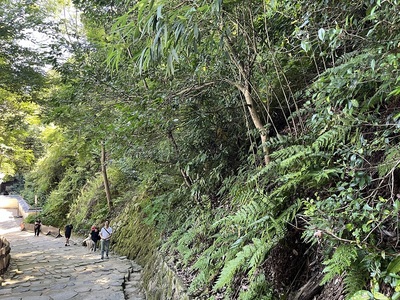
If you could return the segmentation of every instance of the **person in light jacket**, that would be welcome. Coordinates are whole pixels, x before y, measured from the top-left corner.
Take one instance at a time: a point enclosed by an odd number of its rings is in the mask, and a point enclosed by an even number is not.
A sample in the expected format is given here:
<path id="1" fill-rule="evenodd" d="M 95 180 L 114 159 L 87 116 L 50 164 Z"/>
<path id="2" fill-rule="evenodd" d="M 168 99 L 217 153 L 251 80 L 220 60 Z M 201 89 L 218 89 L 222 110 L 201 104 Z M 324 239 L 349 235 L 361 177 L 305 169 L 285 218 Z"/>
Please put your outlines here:
<path id="1" fill-rule="evenodd" d="M 105 258 L 107 259 L 109 258 L 108 253 L 109 255 L 110 240 L 113 232 L 111 227 L 109 225 L 109 221 L 107 220 L 104 225 L 100 231 L 101 251 L 101 259 L 104 259 L 104 251 L 106 254 Z"/>

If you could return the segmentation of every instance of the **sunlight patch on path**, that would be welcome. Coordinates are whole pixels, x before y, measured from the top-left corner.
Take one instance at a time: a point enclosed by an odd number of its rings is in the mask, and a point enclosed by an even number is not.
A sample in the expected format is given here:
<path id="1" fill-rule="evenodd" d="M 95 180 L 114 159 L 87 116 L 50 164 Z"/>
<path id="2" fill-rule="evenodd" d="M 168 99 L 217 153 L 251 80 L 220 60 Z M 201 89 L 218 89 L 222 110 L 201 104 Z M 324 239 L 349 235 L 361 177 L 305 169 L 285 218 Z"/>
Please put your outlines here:
<path id="1" fill-rule="evenodd" d="M 21 219 L 15 219 L 17 218 L 13 217 L 17 215 L 17 209 L 0 209 L 0 235 L 3 235 L 9 233 L 16 232 L 20 231 L 20 227 Z"/>

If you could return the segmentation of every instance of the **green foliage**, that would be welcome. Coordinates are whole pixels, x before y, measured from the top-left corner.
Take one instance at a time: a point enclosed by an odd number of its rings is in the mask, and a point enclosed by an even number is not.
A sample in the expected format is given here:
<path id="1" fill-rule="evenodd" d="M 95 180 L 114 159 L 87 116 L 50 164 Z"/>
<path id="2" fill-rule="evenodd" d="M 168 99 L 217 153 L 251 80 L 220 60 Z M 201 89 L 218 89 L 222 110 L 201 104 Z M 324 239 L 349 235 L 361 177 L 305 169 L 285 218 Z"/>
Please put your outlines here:
<path id="1" fill-rule="evenodd" d="M 70 221 L 78 228 L 84 229 L 88 232 L 90 228 L 94 223 L 98 226 L 102 224 L 107 215 L 104 204 L 105 200 L 104 190 L 102 188 L 102 179 L 100 175 L 91 180 L 86 182 L 80 193 L 72 202 L 68 211 L 67 216 Z"/>
<path id="2" fill-rule="evenodd" d="M 116 168 L 112 163 L 107 169 L 107 173 L 109 182 L 112 187 L 111 194 L 114 207 L 112 212 L 109 212 L 106 199 L 103 182 L 103 177 L 101 173 L 97 172 L 86 180 L 84 185 L 80 189 L 77 195 L 73 198 L 66 216 L 76 227 L 86 231 L 88 231 L 93 224 L 99 226 L 107 219 L 114 219 L 118 214 L 123 212 L 127 203 L 134 202 L 138 196 L 135 192 L 130 189 L 135 185 L 131 182 L 131 178 L 130 174 L 122 172 L 120 168 Z"/>
<path id="3" fill-rule="evenodd" d="M 65 162 L 69 159 L 65 155 L 65 154 L 69 155 L 64 151 L 64 143 L 54 143 L 47 153 L 47 157 L 43 157 L 36 165 L 34 170 L 26 177 L 25 190 L 23 196 L 28 199 L 33 200 L 36 194 L 41 204 L 43 204 L 46 199 L 51 191 L 54 187 L 54 184 L 60 182 L 65 171 L 66 166 Z"/>
<path id="4" fill-rule="evenodd" d="M 71 204 L 77 195 L 77 191 L 79 191 L 85 183 L 82 175 L 79 171 L 72 167 L 67 169 L 60 182 L 58 183 L 57 188 L 52 190 L 43 208 L 43 214 L 45 219 L 46 217 L 46 222 L 50 225 L 61 227 L 69 223 L 67 219 Z M 86 173 L 86 170 L 81 169 L 81 173 Z"/>
<path id="5" fill-rule="evenodd" d="M 41 32 L 47 31 L 48 35 L 56 33 L 52 30 L 51 25 L 44 20 L 49 18 L 48 12 L 37 4 L 38 1 L 32 1 L 31 5 L 27 5 L 22 1 L 11 1 L 5 0 L 0 3 L 0 13 L 2 16 L 0 34 L 0 70 L 1 74 L 0 87 L 0 91 L 7 91 L 26 100 L 35 98 L 35 93 L 43 87 L 44 81 L 43 73 L 41 69 L 47 61 L 46 56 L 39 48 L 26 46 L 31 38 L 29 32 L 37 29 Z"/>
<path id="6" fill-rule="evenodd" d="M 76 149 L 79 145 L 79 140 L 76 144 L 69 140 L 65 139 L 65 136 L 58 134 L 51 134 L 47 137 L 47 141 L 50 145 L 47 149 L 47 154 L 36 164 L 35 168 L 26 176 L 24 189 L 22 192 L 23 197 L 32 205 L 36 195 L 37 197 L 39 206 L 43 207 L 43 216 L 47 225 L 52 225 L 61 227 L 65 225 L 71 204 L 80 192 L 81 188 L 85 185 L 87 179 L 93 176 L 94 172 L 90 161 L 86 162 L 74 153 L 71 153 L 70 149 Z"/>
<path id="7" fill-rule="evenodd" d="M 367 300 L 374 299 L 372 293 L 368 292 L 370 291 L 360 290 L 351 297 L 350 300 Z"/>
<path id="8" fill-rule="evenodd" d="M 27 101 L 20 95 L 16 93 L 7 91 L 0 87 L 0 112 L 2 116 L 0 123 L 0 151 L 1 155 L 0 164 L 0 171 L 7 176 L 14 176 L 28 171 L 35 162 L 39 155 L 41 155 L 42 147 L 41 141 L 35 136 L 41 131 L 40 126 L 40 122 L 36 114 L 38 106 Z"/>
<path id="9" fill-rule="evenodd" d="M 342 273 L 348 269 L 357 258 L 357 249 L 353 245 L 349 245 L 343 244 L 338 247 L 334 252 L 331 258 L 324 261 L 324 265 L 326 266 L 323 271 L 325 273 L 324 277 L 321 282 L 321 284 L 328 282 L 333 279 L 337 275 L 342 275 Z"/>
<path id="10" fill-rule="evenodd" d="M 106 147 L 106 162 L 114 207 L 111 214 L 116 230 L 115 250 L 147 262 L 158 245 L 168 261 L 182 274 L 190 274 L 189 292 L 192 296 L 207 299 L 274 299 L 279 294 L 292 294 L 310 274 L 301 269 L 295 271 L 279 290 L 270 273 L 279 274 L 269 258 L 293 227 L 303 232 L 304 261 L 322 258 L 325 268 L 324 285 L 337 276 L 343 277 L 348 297 L 398 297 L 398 259 L 393 256 L 398 250 L 399 107 L 399 16 L 396 1 L 214 1 L 210 3 L 171 1 L 115 1 L 112 7 L 103 1 L 76 1 L 85 15 L 84 20 L 89 36 L 89 44 L 79 44 L 73 56 L 58 70 L 40 102 L 46 122 L 56 124 L 63 135 L 43 143 L 46 153 L 26 179 L 24 197 L 31 199 L 38 194 L 46 223 L 57 225 L 69 220 L 84 230 L 108 217 L 99 164 L 100 142 Z M 38 141 L 38 148 L 26 147 L 15 156 L 18 165 L 27 167 L 42 150 Z M 5 124 L 15 126 L 24 117 L 7 115 Z M 6 142 L 0 141 L 3 150 L 10 156 L 11 139 Z M 259 130 L 265 129 L 268 137 L 266 143 L 261 146 Z M 252 123 L 255 112 L 259 113 L 261 126 Z M 264 165 L 264 147 L 268 149 L 270 162 Z M 23 127 L 21 138 L 28 142 L 26 131 Z M 0 91 L 5 98 L 11 99 L 14 95 Z M 11 160 L 1 167 L 13 169 Z M 16 112 L 13 101 L 6 103 Z"/>
<path id="11" fill-rule="evenodd" d="M 377 256 L 372 259 L 367 257 L 363 260 L 368 267 L 370 276 L 370 286 L 363 285 L 365 289 L 360 289 L 360 285 L 354 293 L 350 292 L 348 299 L 352 300 L 363 299 L 370 299 L 395 300 L 400 298 L 400 283 L 398 274 L 399 272 L 399 261 L 398 256 L 387 257 L 383 251 L 380 257 Z M 370 288 L 369 290 L 364 290 Z"/>
<path id="12" fill-rule="evenodd" d="M 360 259 L 359 256 L 356 261 L 352 263 L 351 268 L 347 268 L 343 281 L 345 286 L 345 293 L 349 296 L 353 295 L 362 288 L 365 287 L 367 282 L 368 282 L 371 264 L 370 266 L 368 260 Z"/>
<path id="13" fill-rule="evenodd" d="M 265 278 L 264 274 L 257 274 L 254 279 L 250 282 L 249 286 L 245 287 L 245 291 L 240 294 L 239 299 L 240 300 L 253 300 L 251 299 L 269 300 L 274 299 L 273 295 L 268 287 L 269 287 L 269 285 Z"/>
<path id="14" fill-rule="evenodd" d="M 393 173 L 393 171 L 397 169 L 399 163 L 400 155 L 399 149 L 396 147 L 392 147 L 394 148 L 389 148 L 386 154 L 385 159 L 378 167 L 379 176 L 383 177 L 387 174 L 389 174 Z"/>
<path id="15" fill-rule="evenodd" d="M 27 216 L 24 220 L 24 222 L 30 224 L 34 224 L 34 223 L 37 218 L 41 218 L 39 219 L 43 220 L 43 218 L 39 213 L 38 215 L 34 214 L 31 214 Z"/>
<path id="16" fill-rule="evenodd" d="M 253 276 L 261 262 L 265 260 L 264 259 L 271 247 L 271 242 L 269 243 L 265 240 L 253 239 L 251 243 L 243 247 L 241 251 L 236 254 L 235 258 L 227 262 L 221 272 L 219 277 L 214 286 L 214 289 L 219 289 L 230 284 L 234 280 L 234 275 L 238 272 L 243 268 L 249 268 L 249 276 Z"/>

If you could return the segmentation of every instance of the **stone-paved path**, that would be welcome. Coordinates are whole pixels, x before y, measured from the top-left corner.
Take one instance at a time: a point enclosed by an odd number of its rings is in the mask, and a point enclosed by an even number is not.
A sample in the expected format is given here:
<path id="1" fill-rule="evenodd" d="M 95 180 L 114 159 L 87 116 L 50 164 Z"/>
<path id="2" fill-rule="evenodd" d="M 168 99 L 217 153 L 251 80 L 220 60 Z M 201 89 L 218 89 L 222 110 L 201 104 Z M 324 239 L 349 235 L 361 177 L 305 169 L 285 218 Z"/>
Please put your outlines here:
<path id="1" fill-rule="evenodd" d="M 146 299 L 140 288 L 141 282 L 141 267 L 125 257 L 119 257 L 110 252 L 110 259 L 100 260 L 100 251 L 94 252 L 88 252 L 86 248 L 82 246 L 82 240 L 74 239 L 74 233 L 71 239 L 71 246 L 65 246 L 65 238 L 56 238 L 44 235 L 34 236 L 33 232 L 19 230 L 21 219 L 15 218 L 16 210 L 8 209 L 0 209 L 0 235 L 5 237 L 11 243 L 11 262 L 7 272 L 4 276 L 0 288 L 0 300 L 76 300 L 141 300 Z"/>

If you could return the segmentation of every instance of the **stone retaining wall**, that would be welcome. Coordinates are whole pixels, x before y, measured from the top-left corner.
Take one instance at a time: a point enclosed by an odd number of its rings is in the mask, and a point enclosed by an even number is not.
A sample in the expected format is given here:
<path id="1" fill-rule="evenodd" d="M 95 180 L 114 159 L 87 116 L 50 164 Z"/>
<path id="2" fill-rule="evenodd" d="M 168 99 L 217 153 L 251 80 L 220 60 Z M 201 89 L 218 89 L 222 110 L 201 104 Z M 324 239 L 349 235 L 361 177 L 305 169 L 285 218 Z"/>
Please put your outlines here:
<path id="1" fill-rule="evenodd" d="M 3 237 L 0 237 L 0 275 L 3 275 L 6 271 L 9 265 L 10 261 L 10 250 L 11 250 L 9 242 Z"/>
<path id="2" fill-rule="evenodd" d="M 35 214 L 41 211 L 41 208 L 32 208 L 21 196 L 15 195 L 10 195 L 6 196 L 2 195 L 0 197 L 0 208 L 13 208 L 18 209 L 18 216 L 25 218 L 31 214 Z"/>
<path id="3" fill-rule="evenodd" d="M 16 195 L 6 195 L 8 196 L 0 195 L 0 208 L 11 209 L 17 209 L 17 215 L 25 219 L 27 216 L 41 212 L 41 208 L 31 208 L 29 204 L 20 196 Z M 47 235 L 51 235 L 57 237 L 61 237 L 60 229 L 52 226 L 42 225 L 41 228 L 41 233 Z M 25 230 L 34 231 L 34 224 L 30 224 L 22 222 L 21 225 L 21 230 Z"/>
<path id="4" fill-rule="evenodd" d="M 42 225 L 41 228 L 40 232 L 45 235 L 49 235 L 53 236 L 57 238 L 62 236 L 60 233 L 60 229 L 52 226 Z M 21 230 L 34 231 L 34 224 L 25 223 L 21 223 Z"/>
<path id="5" fill-rule="evenodd" d="M 146 299 L 151 300 L 188 300 L 193 299 L 187 295 L 187 289 L 185 285 L 164 260 L 160 253 L 155 252 L 150 262 L 144 269 L 144 287 L 146 295 Z"/>

